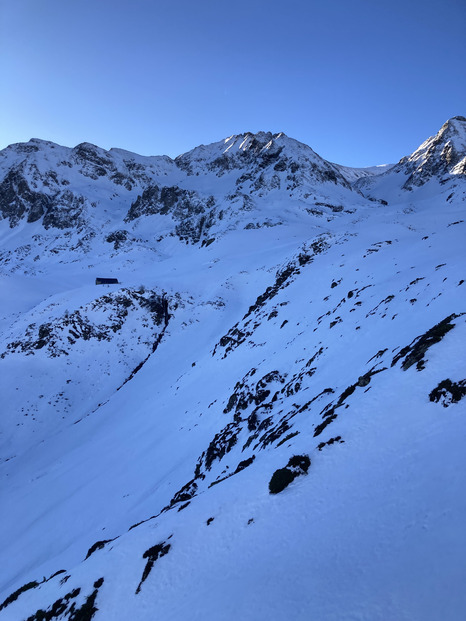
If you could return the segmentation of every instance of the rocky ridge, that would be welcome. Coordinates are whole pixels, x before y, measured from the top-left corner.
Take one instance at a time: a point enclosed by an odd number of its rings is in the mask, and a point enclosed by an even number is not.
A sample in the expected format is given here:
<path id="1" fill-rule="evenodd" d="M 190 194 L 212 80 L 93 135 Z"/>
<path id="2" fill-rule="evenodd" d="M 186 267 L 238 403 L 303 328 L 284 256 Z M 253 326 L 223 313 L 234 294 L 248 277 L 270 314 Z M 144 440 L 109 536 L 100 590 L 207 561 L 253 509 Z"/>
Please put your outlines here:
<path id="1" fill-rule="evenodd" d="M 388 197 L 394 189 L 398 191 L 397 199 L 400 195 L 399 190 L 413 192 L 430 183 L 440 183 L 446 187 L 451 188 L 449 194 L 459 192 L 464 197 L 464 188 L 463 184 L 466 177 L 466 160 L 464 155 L 466 148 L 466 118 L 462 116 L 456 116 L 444 123 L 436 135 L 432 136 L 420 145 L 418 149 L 408 156 L 404 157 L 394 166 L 379 176 L 370 178 L 363 178 L 356 181 L 355 187 L 364 193 L 373 196 L 377 196 L 378 192 L 386 192 Z"/>

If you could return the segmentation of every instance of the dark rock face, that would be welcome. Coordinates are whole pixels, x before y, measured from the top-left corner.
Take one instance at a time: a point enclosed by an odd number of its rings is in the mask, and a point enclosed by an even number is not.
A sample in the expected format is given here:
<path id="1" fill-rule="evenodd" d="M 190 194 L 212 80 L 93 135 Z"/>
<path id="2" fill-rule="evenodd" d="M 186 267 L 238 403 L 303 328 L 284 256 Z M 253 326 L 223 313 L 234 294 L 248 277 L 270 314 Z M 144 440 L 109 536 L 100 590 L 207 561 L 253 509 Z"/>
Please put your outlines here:
<path id="1" fill-rule="evenodd" d="M 163 207 L 159 205 L 160 189 L 156 184 L 145 189 L 142 194 L 132 204 L 125 218 L 126 223 L 145 215 L 155 214 L 158 213 L 162 213 Z"/>
<path id="2" fill-rule="evenodd" d="M 171 215 L 176 224 L 175 232 L 180 239 L 194 243 L 198 243 L 216 221 L 216 205 L 213 197 L 204 198 L 194 191 L 182 189 L 177 186 L 168 186 L 160 187 L 156 185 L 151 185 L 134 201 L 124 221 L 129 222 L 143 216 L 159 214 L 160 215 Z"/>
<path id="3" fill-rule="evenodd" d="M 13 228 L 27 215 L 27 222 L 34 222 L 40 219 L 48 210 L 52 204 L 52 198 L 44 193 L 32 191 L 20 170 L 16 169 L 11 169 L 0 185 L 0 212 L 3 218 L 9 219 L 10 227 Z"/>
<path id="4" fill-rule="evenodd" d="M 44 216 L 43 223 L 44 229 L 52 228 L 65 229 L 79 226 L 84 224 L 84 210 L 86 202 L 83 196 L 73 194 L 70 190 L 66 190 L 54 198 Z"/>
<path id="5" fill-rule="evenodd" d="M 127 230 L 119 230 L 113 232 L 106 237 L 105 240 L 108 243 L 113 243 L 115 250 L 119 249 L 124 243 L 127 239 L 129 234 Z"/>
<path id="6" fill-rule="evenodd" d="M 96 181 L 100 177 L 106 176 L 110 173 L 116 173 L 116 168 L 112 160 L 106 155 L 105 151 L 94 145 L 87 143 L 78 144 L 73 150 L 72 155 L 72 160 L 81 166 L 80 173 Z"/>
<path id="7" fill-rule="evenodd" d="M 112 181 L 116 186 L 123 186 L 126 190 L 131 191 L 137 183 L 143 186 L 150 184 L 151 179 L 148 168 L 142 164 L 135 161 L 129 157 L 123 160 L 124 168 L 119 170 L 111 153 L 95 145 L 88 143 L 83 143 L 78 145 L 72 150 L 71 161 L 79 166 L 79 172 L 86 177 L 96 180 L 100 178 L 106 177 Z M 64 162 L 65 166 L 71 163 Z"/>
<path id="8" fill-rule="evenodd" d="M 57 190 L 51 195 L 32 190 L 22 171 L 16 168 L 10 170 L 0 185 L 0 213 L 2 218 L 9 219 L 10 227 L 15 227 L 25 216 L 30 224 L 43 218 L 43 226 L 47 229 L 52 227 L 62 229 L 78 226 L 84 223 L 83 214 L 86 200 L 82 196 L 73 194 L 70 190 Z M 52 172 L 43 178 L 43 184 L 49 187 L 57 185 Z"/>
<path id="9" fill-rule="evenodd" d="M 459 314 L 452 314 L 434 326 L 421 336 L 416 337 L 412 343 L 399 351 L 393 358 L 391 366 L 393 366 L 402 359 L 401 368 L 405 371 L 415 364 L 418 371 L 424 370 L 426 362 L 424 357 L 429 348 L 433 345 L 439 343 L 446 334 L 455 327 L 454 320 L 465 314 L 463 313 Z"/>

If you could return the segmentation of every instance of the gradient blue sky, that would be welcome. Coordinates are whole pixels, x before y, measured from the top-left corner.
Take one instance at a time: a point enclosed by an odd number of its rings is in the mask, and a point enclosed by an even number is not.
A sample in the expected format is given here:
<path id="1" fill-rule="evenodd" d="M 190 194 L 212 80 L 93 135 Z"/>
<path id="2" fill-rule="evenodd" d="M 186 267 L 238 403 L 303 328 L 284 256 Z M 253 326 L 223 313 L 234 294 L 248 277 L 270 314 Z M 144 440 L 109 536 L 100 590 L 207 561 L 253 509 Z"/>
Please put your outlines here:
<path id="1" fill-rule="evenodd" d="M 0 0 L 0 147 L 38 137 L 71 147 L 85 140 L 106 148 L 119 147 L 143 154 L 177 155 L 202 143 L 206 144 L 239 132 L 264 130 L 281 131 L 307 144 L 328 160 L 352 166 L 362 166 L 396 161 L 413 150 L 452 116 L 466 114 L 466 0 L 306 0 L 171 0 Z"/>

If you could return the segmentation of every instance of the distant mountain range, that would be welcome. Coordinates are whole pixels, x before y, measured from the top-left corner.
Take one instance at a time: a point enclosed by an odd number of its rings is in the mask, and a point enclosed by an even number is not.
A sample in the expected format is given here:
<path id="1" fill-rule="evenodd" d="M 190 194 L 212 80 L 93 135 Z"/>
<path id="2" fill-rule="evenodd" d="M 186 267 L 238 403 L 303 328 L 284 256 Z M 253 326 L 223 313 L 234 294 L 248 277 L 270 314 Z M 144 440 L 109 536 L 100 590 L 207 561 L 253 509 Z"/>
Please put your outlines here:
<path id="1" fill-rule="evenodd" d="M 466 431 L 466 118 L 457 116 L 396 165 L 355 169 L 328 162 L 307 146 L 281 133 L 244 133 L 195 149 L 172 160 L 165 156 L 148 157 L 84 143 L 72 149 L 36 139 L 0 150 L 0 385 L 2 400 L 0 423 L 0 620 L 211 621 L 310 621 L 463 620 L 466 607 L 464 435 Z M 95 285 L 98 278 L 118 279 L 114 284 Z"/>

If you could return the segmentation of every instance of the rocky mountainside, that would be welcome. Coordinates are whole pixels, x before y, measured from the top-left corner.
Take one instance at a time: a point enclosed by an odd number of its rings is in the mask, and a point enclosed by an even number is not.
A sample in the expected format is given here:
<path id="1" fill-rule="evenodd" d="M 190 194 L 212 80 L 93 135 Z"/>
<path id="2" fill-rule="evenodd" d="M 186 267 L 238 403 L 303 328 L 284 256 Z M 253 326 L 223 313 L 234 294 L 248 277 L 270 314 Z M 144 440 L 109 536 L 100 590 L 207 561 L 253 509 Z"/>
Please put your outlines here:
<path id="1" fill-rule="evenodd" d="M 322 160 L 311 148 L 279 133 L 242 134 L 192 151 L 177 158 L 149 157 L 82 144 L 72 150 L 37 139 L 0 152 L 0 386 L 4 403 L 0 423 L 1 529 L 0 620 L 241 619 L 462 620 L 465 608 L 464 520 L 466 515 L 463 436 L 466 430 L 466 356 L 465 195 L 466 120 L 455 116 L 414 153 L 390 168 L 352 169 Z M 118 278 L 116 284 L 94 285 L 97 277 Z"/>
<path id="2" fill-rule="evenodd" d="M 459 116 L 451 119 L 444 124 L 437 135 L 427 139 L 411 156 L 402 159 L 397 168 L 409 173 L 409 177 L 404 185 L 404 189 L 409 189 L 413 186 L 421 186 L 434 176 L 446 182 L 449 175 L 462 175 L 466 173 L 466 158 L 465 154 L 466 146 L 466 117 Z"/>
<path id="3" fill-rule="evenodd" d="M 45 230 L 64 232 L 75 231 L 87 240 L 104 232 L 124 241 L 122 227 L 137 229 L 140 216 L 165 216 L 157 219 L 161 235 L 174 235 L 188 242 L 206 241 L 210 231 L 220 233 L 232 226 L 244 225 L 244 212 L 253 212 L 250 217 L 257 218 L 265 198 L 271 200 L 285 193 L 294 208 L 313 209 L 320 215 L 340 206 L 324 203 L 330 194 L 341 201 L 352 192 L 349 182 L 336 165 L 328 163 L 306 146 L 281 134 L 260 133 L 236 136 L 212 145 L 199 147 L 173 161 L 167 157 L 143 157 L 116 149 L 107 151 L 86 143 L 70 149 L 35 139 L 26 144 L 11 145 L 1 153 L 0 214 L 13 230 L 21 224 L 39 222 Z M 271 224 L 279 221 L 278 214 L 268 214 Z"/>
<path id="4" fill-rule="evenodd" d="M 401 199 L 400 190 L 412 192 L 427 185 L 440 183 L 453 189 L 453 194 L 457 186 L 462 193 L 464 189 L 461 183 L 466 173 L 466 117 L 458 116 L 449 120 L 444 124 L 436 135 L 429 138 L 412 154 L 401 159 L 399 163 L 392 167 L 378 178 L 373 177 L 361 179 L 356 185 L 363 193 L 375 196 L 384 191 L 389 197 L 396 196 Z"/>

